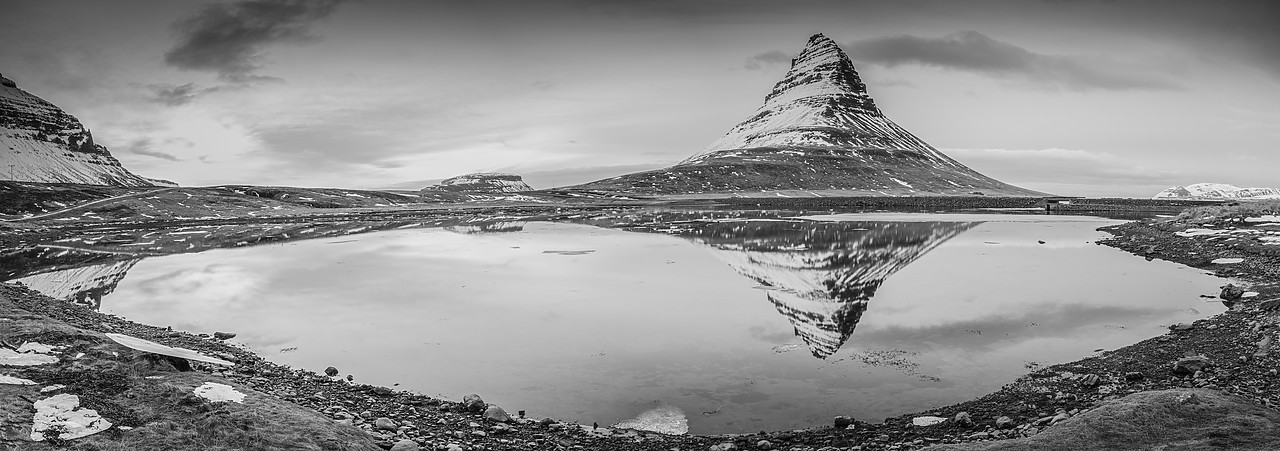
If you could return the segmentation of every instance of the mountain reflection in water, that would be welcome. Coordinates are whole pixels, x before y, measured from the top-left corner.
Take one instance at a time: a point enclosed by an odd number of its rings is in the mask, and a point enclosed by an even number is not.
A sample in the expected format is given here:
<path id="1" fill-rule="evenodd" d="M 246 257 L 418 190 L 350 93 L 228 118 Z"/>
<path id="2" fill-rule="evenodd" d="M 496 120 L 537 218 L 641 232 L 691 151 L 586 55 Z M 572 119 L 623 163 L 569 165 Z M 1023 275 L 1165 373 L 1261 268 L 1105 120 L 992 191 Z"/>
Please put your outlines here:
<path id="1" fill-rule="evenodd" d="M 804 220 L 749 220 L 740 222 L 713 222 L 700 224 L 672 233 L 709 247 L 713 255 L 767 290 L 766 297 L 794 326 L 796 336 L 804 341 L 814 356 L 823 359 L 835 353 L 851 335 L 871 299 L 885 279 L 945 241 L 973 227 L 979 223 L 921 222 L 816 222 Z"/>
<path id="2" fill-rule="evenodd" d="M 710 253 L 742 275 L 758 283 L 775 309 L 792 323 L 795 335 L 804 341 L 814 356 L 823 360 L 836 352 L 850 337 L 883 280 L 942 243 L 979 224 L 975 222 L 822 222 L 788 218 L 774 214 L 740 212 L 715 214 L 703 212 L 668 213 L 587 222 L 597 226 L 676 235 L 709 248 Z M 26 272 L 10 268 L 11 279 L 54 298 L 79 303 L 98 309 L 104 296 L 110 294 L 140 258 L 133 255 L 67 247 L 33 249 L 23 260 Z M 173 231 L 148 236 L 151 254 L 162 255 L 238 245 L 339 236 L 397 228 L 413 228 L 420 225 L 404 222 L 372 225 L 356 223 L 263 228 L 256 230 L 237 229 L 230 231 L 215 228 Z M 461 234 L 507 233 L 524 231 L 525 221 L 503 220 L 430 225 Z M 135 240 L 107 241 L 108 245 L 132 244 Z M 639 219 L 651 227 L 636 227 Z"/>

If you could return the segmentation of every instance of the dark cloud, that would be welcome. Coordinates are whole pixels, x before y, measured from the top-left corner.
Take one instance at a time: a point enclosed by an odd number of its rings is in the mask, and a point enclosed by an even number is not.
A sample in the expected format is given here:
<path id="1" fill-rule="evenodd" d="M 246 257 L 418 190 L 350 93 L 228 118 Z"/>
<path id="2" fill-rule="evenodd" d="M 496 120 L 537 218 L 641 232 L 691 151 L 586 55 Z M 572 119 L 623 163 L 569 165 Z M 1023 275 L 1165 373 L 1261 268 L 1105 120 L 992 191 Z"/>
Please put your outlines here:
<path id="1" fill-rule="evenodd" d="M 789 64 L 793 57 L 781 51 L 774 50 L 755 55 L 747 59 L 743 67 L 749 70 L 757 70 L 772 66 L 783 64 Z"/>
<path id="2" fill-rule="evenodd" d="M 153 149 L 153 143 L 151 139 L 147 138 L 142 138 L 133 141 L 126 146 L 125 150 L 130 153 L 145 156 L 172 161 L 182 161 L 174 155 Z"/>
<path id="3" fill-rule="evenodd" d="M 226 4 L 210 4 L 195 15 L 173 24 L 179 40 L 164 56 L 165 63 L 181 69 L 216 72 L 221 80 L 233 83 L 246 83 L 279 79 L 258 74 L 266 46 L 277 43 L 305 43 L 319 38 L 309 30 L 312 23 L 333 13 L 341 0 L 306 1 L 302 0 L 247 0 Z"/>
<path id="4" fill-rule="evenodd" d="M 149 101 L 162 104 L 173 107 L 185 105 L 194 101 L 201 96 L 224 89 L 223 87 L 200 87 L 193 83 L 187 83 L 182 85 L 164 84 L 151 84 L 144 86 L 151 94 Z"/>
<path id="5" fill-rule="evenodd" d="M 976 31 L 964 31 L 936 38 L 901 35 L 866 39 L 847 44 L 846 49 L 851 57 L 857 61 L 888 66 L 915 64 L 972 72 L 998 77 L 1020 77 L 1034 84 L 1048 87 L 1075 90 L 1178 90 L 1180 86 L 1158 73 L 1099 57 L 1039 54 L 1015 45 L 997 40 Z"/>

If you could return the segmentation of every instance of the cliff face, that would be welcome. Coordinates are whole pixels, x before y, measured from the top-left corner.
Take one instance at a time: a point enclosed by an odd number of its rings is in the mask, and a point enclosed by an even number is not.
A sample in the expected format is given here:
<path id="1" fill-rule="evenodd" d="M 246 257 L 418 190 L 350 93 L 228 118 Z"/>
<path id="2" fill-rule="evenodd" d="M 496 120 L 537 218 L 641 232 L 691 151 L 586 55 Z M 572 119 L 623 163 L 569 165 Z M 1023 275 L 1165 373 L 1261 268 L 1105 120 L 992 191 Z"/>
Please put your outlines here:
<path id="1" fill-rule="evenodd" d="M 123 167 L 106 148 L 94 142 L 92 135 L 77 119 L 56 106 L 17 87 L 16 83 L 0 75 L 0 180 L 7 180 L 48 183 L 70 183 L 125 186 L 171 186 L 171 182 L 149 179 L 135 175 Z"/>
<path id="2" fill-rule="evenodd" d="M 726 193 L 792 190 L 833 190 L 856 191 L 863 195 L 944 194 L 968 194 L 975 192 L 998 195 L 1035 196 L 1044 194 L 999 182 L 955 161 L 886 117 L 875 103 L 846 54 L 833 41 L 820 34 L 813 36 L 756 112 L 702 151 L 676 165 L 665 169 L 625 175 L 573 187 L 578 189 L 653 194 Z"/>

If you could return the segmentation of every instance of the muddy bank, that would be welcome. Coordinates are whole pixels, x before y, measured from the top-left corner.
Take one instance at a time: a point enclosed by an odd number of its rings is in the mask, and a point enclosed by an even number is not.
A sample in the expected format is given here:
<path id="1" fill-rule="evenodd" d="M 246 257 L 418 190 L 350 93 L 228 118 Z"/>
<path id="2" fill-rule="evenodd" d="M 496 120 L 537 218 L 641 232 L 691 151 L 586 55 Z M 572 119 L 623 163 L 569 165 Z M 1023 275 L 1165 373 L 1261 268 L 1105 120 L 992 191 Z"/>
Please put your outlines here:
<path id="1" fill-rule="evenodd" d="M 346 381 L 340 371 L 336 377 L 283 367 L 213 339 L 128 322 L 81 306 L 62 303 L 21 288 L 3 285 L 2 338 L 16 346 L 27 340 L 64 347 L 61 356 L 85 353 L 84 360 L 62 361 L 46 368 L 4 366 L 2 373 L 35 381 L 35 386 L 3 386 L 8 417 L 4 437 L 16 446 L 47 446 L 21 440 L 29 434 L 35 403 L 49 396 L 38 389 L 54 384 L 64 384 L 113 426 L 105 431 L 64 443 L 82 449 L 164 449 L 173 445 L 246 449 L 245 436 L 295 441 L 294 447 L 327 449 L 418 446 L 425 449 L 731 449 L 860 449 L 915 449 L 941 444 L 982 447 L 996 446 L 1061 447 L 1062 430 L 1105 431 L 1118 443 L 1126 443 L 1127 435 L 1157 437 L 1184 417 L 1198 421 L 1200 408 L 1226 420 L 1241 412 L 1261 411 L 1255 424 L 1232 420 L 1177 436 L 1179 440 L 1202 440 L 1205 445 L 1261 449 L 1274 427 L 1266 406 L 1279 402 L 1270 347 L 1277 321 L 1269 302 L 1280 297 L 1273 285 L 1278 262 L 1263 253 L 1244 255 L 1240 264 L 1222 266 L 1211 261 L 1244 251 L 1227 242 L 1175 235 L 1179 227 L 1150 223 L 1133 223 L 1110 228 L 1118 236 L 1105 244 L 1215 270 L 1253 284 L 1248 290 L 1257 294 L 1236 300 L 1227 314 L 1181 326 L 1167 334 L 1086 359 L 1037 370 L 980 399 L 874 423 L 840 419 L 806 430 L 727 436 L 674 436 L 519 417 L 514 411 L 510 422 L 486 419 L 484 404 L 439 399 Z M 102 333 L 120 333 L 203 352 L 237 363 L 232 368 L 200 364 L 184 373 L 107 341 Z M 215 403 L 190 399 L 191 390 L 207 381 L 230 385 L 260 404 Z M 1166 406 L 1170 421 L 1133 422 L 1123 415 L 1138 406 Z M 1177 400 L 1188 390 L 1198 390 L 1202 405 Z M 916 426 L 925 415 L 945 419 L 936 425 Z M 1176 390 L 1173 395 L 1149 396 L 1155 390 Z M 1220 293 L 1201 293 L 1213 299 Z"/>

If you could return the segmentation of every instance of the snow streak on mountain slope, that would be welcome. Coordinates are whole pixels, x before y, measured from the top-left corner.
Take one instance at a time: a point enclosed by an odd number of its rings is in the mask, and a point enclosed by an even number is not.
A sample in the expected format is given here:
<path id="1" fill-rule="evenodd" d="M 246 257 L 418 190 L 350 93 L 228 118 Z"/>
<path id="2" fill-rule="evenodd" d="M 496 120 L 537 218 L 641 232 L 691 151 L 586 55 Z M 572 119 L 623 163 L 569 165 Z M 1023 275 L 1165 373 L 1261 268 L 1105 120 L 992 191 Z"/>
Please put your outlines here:
<path id="1" fill-rule="evenodd" d="M 832 41 L 821 34 L 812 36 L 784 78 L 778 82 L 757 111 L 703 151 L 673 167 L 612 178 L 573 187 L 578 189 L 656 194 L 710 193 L 793 190 L 848 190 L 873 195 L 921 194 L 981 194 L 1032 196 L 1044 195 L 991 179 L 955 161 L 884 116 L 869 95 L 847 55 Z"/>
<path id="2" fill-rule="evenodd" d="M 1242 188 L 1227 184 L 1209 183 L 1199 183 L 1180 187 L 1172 187 L 1161 192 L 1152 198 L 1157 199 L 1280 199 L 1280 189 L 1270 188 Z"/>
<path id="3" fill-rule="evenodd" d="M 711 248 L 713 254 L 743 275 L 767 288 L 767 297 L 779 312 L 790 319 L 797 336 L 805 342 L 815 357 L 824 358 L 836 352 L 851 335 L 871 299 L 885 279 L 947 240 L 977 225 L 977 223 L 906 222 L 843 222 L 823 223 L 774 220 L 707 223 L 675 233 Z"/>
<path id="4" fill-rule="evenodd" d="M 54 105 L 17 87 L 13 81 L 0 76 L 0 179 L 5 180 L 51 183 L 73 183 L 103 185 L 134 186 L 172 185 L 171 182 L 143 178 L 128 171 L 102 146 L 94 143 L 91 133 L 75 118 Z"/>

